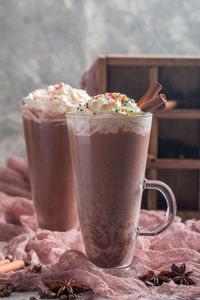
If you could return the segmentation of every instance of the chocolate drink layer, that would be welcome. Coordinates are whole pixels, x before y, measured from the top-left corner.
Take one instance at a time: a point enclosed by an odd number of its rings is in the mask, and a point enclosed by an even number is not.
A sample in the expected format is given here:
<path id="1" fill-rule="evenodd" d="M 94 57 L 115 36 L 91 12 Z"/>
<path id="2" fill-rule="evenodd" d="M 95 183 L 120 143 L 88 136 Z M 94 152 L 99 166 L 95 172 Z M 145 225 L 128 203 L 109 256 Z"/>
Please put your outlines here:
<path id="1" fill-rule="evenodd" d="M 64 230 L 78 227 L 78 220 L 72 171 L 67 132 L 66 123 L 61 121 L 60 122 L 44 121 L 39 123 L 25 117 L 23 118 L 24 128 L 31 180 L 32 193 L 39 227 L 52 230 L 66 231 Z"/>
<path id="2" fill-rule="evenodd" d="M 81 229 L 86 252 L 88 259 L 101 268 L 127 267 L 131 264 L 135 246 L 135 237 L 139 220 L 139 215 L 142 195 L 144 174 L 145 171 L 151 124 L 151 117 L 144 118 L 140 117 L 136 118 L 130 116 L 119 118 L 110 116 L 104 119 L 73 116 L 68 118 L 68 128 L 71 147 L 71 151 L 74 164 L 76 188 Z"/>

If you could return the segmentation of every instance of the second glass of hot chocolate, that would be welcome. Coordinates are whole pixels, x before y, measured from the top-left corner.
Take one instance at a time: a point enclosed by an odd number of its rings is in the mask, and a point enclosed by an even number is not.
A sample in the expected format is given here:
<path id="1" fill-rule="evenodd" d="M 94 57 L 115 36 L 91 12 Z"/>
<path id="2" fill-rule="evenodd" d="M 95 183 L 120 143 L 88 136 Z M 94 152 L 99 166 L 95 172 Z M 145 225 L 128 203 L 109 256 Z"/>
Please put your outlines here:
<path id="1" fill-rule="evenodd" d="M 51 85 L 46 88 L 37 90 L 29 94 L 22 102 L 22 112 L 27 153 L 30 175 L 32 194 L 38 225 L 40 228 L 58 231 L 65 231 L 73 228 L 77 229 L 79 225 L 72 168 L 67 129 L 66 118 L 66 112 L 69 111 L 83 99 L 89 98 L 86 92 L 82 90 L 74 89 L 70 86 L 63 83 Z"/>

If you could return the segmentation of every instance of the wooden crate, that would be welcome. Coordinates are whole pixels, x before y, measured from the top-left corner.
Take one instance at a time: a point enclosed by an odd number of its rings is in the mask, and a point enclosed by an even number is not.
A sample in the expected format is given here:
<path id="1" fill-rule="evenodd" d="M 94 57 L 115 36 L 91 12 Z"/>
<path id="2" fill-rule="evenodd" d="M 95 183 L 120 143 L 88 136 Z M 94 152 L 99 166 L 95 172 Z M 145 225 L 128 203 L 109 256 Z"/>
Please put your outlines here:
<path id="1" fill-rule="evenodd" d="M 160 179 L 171 185 L 177 199 L 178 207 L 178 214 L 184 219 L 193 217 L 200 218 L 200 109 L 175 109 L 167 112 L 158 111 L 154 113 L 150 143 L 149 152 L 155 156 L 155 161 L 147 164 L 147 177 L 151 179 Z M 126 93 L 129 97 L 139 100 L 152 81 L 159 81 L 163 86 L 163 91 L 169 100 L 171 99 L 181 101 L 182 98 L 194 99 L 195 96 L 198 102 L 200 99 L 200 70 L 200 56 L 147 56 L 109 55 L 107 56 L 100 56 L 98 59 L 98 92 L 101 93 L 117 91 L 122 93 Z M 171 137 L 176 138 L 182 142 L 190 144 L 198 149 L 197 157 L 191 159 L 187 157 L 181 158 L 160 158 L 158 153 L 159 137 L 169 138 Z M 162 208 L 160 201 L 160 197 L 156 191 L 147 191 L 146 208 L 151 209 Z"/>

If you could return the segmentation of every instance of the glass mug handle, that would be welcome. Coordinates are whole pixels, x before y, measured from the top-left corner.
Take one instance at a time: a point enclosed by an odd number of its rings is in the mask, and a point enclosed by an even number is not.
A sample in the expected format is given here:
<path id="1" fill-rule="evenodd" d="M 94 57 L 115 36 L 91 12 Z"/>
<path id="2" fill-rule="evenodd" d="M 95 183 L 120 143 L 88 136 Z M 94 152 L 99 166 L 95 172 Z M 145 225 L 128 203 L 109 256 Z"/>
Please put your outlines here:
<path id="1" fill-rule="evenodd" d="M 174 195 L 170 187 L 164 183 L 160 181 L 154 180 L 150 180 L 144 179 L 143 188 L 143 190 L 147 189 L 151 189 L 160 191 L 164 197 L 166 201 L 167 207 L 165 218 L 159 225 L 153 228 L 149 229 L 145 232 L 141 231 L 144 229 L 139 226 L 138 231 L 138 235 L 143 236 L 155 236 L 159 234 L 168 228 L 171 224 L 176 214 L 176 200 Z"/>

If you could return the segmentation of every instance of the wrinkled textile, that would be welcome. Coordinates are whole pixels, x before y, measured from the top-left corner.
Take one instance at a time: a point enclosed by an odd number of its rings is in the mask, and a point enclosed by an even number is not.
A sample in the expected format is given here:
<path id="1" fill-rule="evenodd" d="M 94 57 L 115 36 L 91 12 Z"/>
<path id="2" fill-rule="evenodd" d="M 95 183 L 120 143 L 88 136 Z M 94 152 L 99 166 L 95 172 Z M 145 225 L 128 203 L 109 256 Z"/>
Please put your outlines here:
<path id="1" fill-rule="evenodd" d="M 98 94 L 98 62 L 99 61 L 95 60 L 91 67 L 83 73 L 81 81 L 81 88 L 85 89 L 90 96 L 94 96 Z"/>
<path id="2" fill-rule="evenodd" d="M 6 168 L 0 168 L 0 191 L 12 196 L 18 196 L 27 197 L 25 198 L 31 199 L 30 183 L 28 171 L 28 164 L 26 159 L 22 158 L 19 158 L 13 157 L 8 159 L 7 166 Z"/>
<path id="3" fill-rule="evenodd" d="M 116 299 L 135 299 L 141 297 L 166 297 L 170 295 L 175 295 L 187 299 L 191 299 L 200 295 L 200 221 L 190 220 L 183 224 L 177 216 L 171 227 L 165 232 L 157 237 L 138 237 L 132 267 L 128 270 L 118 276 L 114 276 L 104 273 L 100 270 L 96 269 L 92 263 L 88 262 L 85 256 L 82 242 L 80 232 L 73 230 L 65 232 L 53 232 L 46 230 L 37 230 L 35 220 L 33 205 L 29 199 L 24 197 L 25 193 L 28 189 L 29 178 L 26 166 L 26 160 L 15 158 L 8 161 L 8 167 L 1 170 L 1 181 L 4 177 L 4 192 L 0 192 L 0 260 L 8 253 L 13 255 L 15 259 L 23 259 L 34 264 L 39 263 L 43 265 L 42 273 L 38 274 L 27 272 L 27 269 L 0 275 L 0 279 L 1 283 L 9 281 L 15 285 L 20 286 L 28 290 L 33 290 L 52 279 L 61 278 L 73 278 L 82 284 L 90 286 L 96 295 Z M 197 284 L 194 286 L 179 286 L 171 282 L 158 287 L 146 287 L 143 282 L 137 278 L 149 270 L 153 270 L 157 272 L 161 270 L 169 270 L 172 263 L 181 264 L 185 262 L 188 270 L 193 270 L 194 272 L 191 277 Z M 140 217 L 140 225 L 147 226 L 160 223 L 164 216 L 164 212 L 142 210 Z M 13 185 L 21 192 L 21 196 L 10 196 L 14 194 Z M 8 172 L 9 168 L 16 172 L 16 179 L 13 173 Z M 11 189 L 12 193 L 8 195 Z"/>

